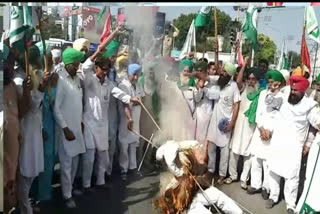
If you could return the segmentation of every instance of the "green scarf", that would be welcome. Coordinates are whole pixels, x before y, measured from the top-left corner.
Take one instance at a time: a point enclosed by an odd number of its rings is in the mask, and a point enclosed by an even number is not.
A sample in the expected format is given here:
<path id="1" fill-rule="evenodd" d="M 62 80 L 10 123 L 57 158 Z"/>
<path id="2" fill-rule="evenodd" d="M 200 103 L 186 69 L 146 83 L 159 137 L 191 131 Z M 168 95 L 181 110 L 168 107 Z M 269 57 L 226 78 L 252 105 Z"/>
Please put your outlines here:
<path id="1" fill-rule="evenodd" d="M 261 87 L 257 92 L 250 94 L 247 95 L 247 98 L 251 101 L 252 101 L 248 110 L 244 113 L 247 118 L 248 116 L 248 120 L 250 125 L 254 125 L 256 122 L 256 113 L 258 105 L 258 102 L 261 91 L 265 90 L 265 88 Z"/>

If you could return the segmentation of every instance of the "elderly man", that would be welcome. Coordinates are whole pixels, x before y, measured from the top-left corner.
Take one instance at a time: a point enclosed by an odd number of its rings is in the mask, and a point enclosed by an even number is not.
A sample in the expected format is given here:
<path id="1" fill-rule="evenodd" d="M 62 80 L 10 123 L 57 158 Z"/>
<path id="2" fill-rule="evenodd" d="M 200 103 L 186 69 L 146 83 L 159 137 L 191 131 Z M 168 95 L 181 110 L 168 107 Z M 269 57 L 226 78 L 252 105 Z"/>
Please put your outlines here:
<path id="1" fill-rule="evenodd" d="M 57 131 L 59 149 L 58 153 L 61 167 L 61 176 L 62 194 L 68 208 L 75 208 L 76 206 L 71 194 L 73 182 L 76 174 L 80 154 L 85 152 L 85 146 L 82 131 L 83 107 L 82 99 L 83 93 L 79 78 L 76 74 L 80 64 L 84 59 L 84 54 L 72 48 L 68 48 L 63 52 L 62 59 L 64 66 L 60 72 L 59 70 L 59 78 L 56 91 L 56 98 L 54 108 L 54 114 L 59 127 Z"/>
<path id="2" fill-rule="evenodd" d="M 136 148 L 139 144 L 139 136 L 129 130 L 128 131 L 127 120 L 131 123 L 131 127 L 135 131 L 140 132 L 139 124 L 140 122 L 141 106 L 136 103 L 133 106 L 131 103 L 129 109 L 124 109 L 124 103 L 119 103 L 120 122 L 119 127 L 119 145 L 120 151 L 119 160 L 119 164 L 121 168 L 121 177 L 124 181 L 127 179 L 127 175 L 128 169 L 132 172 L 137 168 L 136 157 Z M 145 94 L 138 81 L 138 76 L 141 70 L 141 66 L 137 64 L 130 64 L 128 67 L 128 77 L 122 80 L 118 87 L 130 96 L 142 98 Z M 132 118 L 126 114 L 129 111 L 131 111 Z M 133 122 L 133 128 L 132 126 Z"/>
<path id="3" fill-rule="evenodd" d="M 258 98 L 257 108 L 255 113 L 256 117 L 256 128 L 253 135 L 251 145 L 251 160 L 252 164 L 251 169 L 251 185 L 248 189 L 247 194 L 254 194 L 262 192 L 262 196 L 264 200 L 267 200 L 270 192 L 268 178 L 269 173 L 268 168 L 266 161 L 269 146 L 270 142 L 265 136 L 265 134 L 270 132 L 270 129 L 273 124 L 275 116 L 279 110 L 282 102 L 277 102 L 280 98 L 274 99 L 272 98 L 279 96 L 280 92 L 284 91 L 285 80 L 280 72 L 275 70 L 272 70 L 267 72 L 265 76 L 268 83 L 268 89 L 261 92 Z M 264 175 L 262 183 L 262 169 Z M 277 88 L 273 87 L 277 85 Z"/>
<path id="4" fill-rule="evenodd" d="M 230 147 L 229 172 L 230 177 L 225 180 L 225 183 L 230 184 L 234 181 L 238 179 L 237 169 L 239 157 L 243 155 L 243 170 L 240 178 L 241 184 L 241 188 L 247 190 L 247 182 L 249 179 L 249 173 L 251 168 L 250 149 L 251 141 L 255 128 L 255 121 L 249 120 L 252 118 L 248 118 L 246 113 L 249 109 L 252 102 L 260 93 L 258 79 L 258 68 L 249 68 L 247 71 L 246 80 L 247 81 L 243 82 L 244 71 L 246 66 L 249 61 L 249 58 L 246 58 L 245 62 L 239 73 L 237 77 L 237 81 L 239 88 L 245 88 L 241 94 L 241 101 L 239 109 L 239 114 L 235 126 L 234 132 L 230 142 Z"/>
<path id="5" fill-rule="evenodd" d="M 284 194 L 287 207 L 288 213 L 294 213 L 295 203 L 297 198 L 302 151 L 306 145 L 304 145 L 306 140 L 307 135 L 310 124 L 319 131 L 320 129 L 320 114 L 319 107 L 314 100 L 304 95 L 309 86 L 308 80 L 303 77 L 297 76 L 292 76 L 290 79 L 291 90 L 290 95 L 284 93 L 284 100 L 279 112 L 273 124 L 272 137 L 270 143 L 270 150 L 269 157 L 267 157 L 267 163 L 269 167 L 270 196 L 267 202 L 267 208 L 271 208 L 279 201 L 280 187 L 280 179 L 282 176 L 285 180 Z M 270 137 L 271 133 L 266 137 Z M 285 153 L 285 158 L 283 158 Z"/>
<path id="6" fill-rule="evenodd" d="M 231 133 L 235 125 L 239 110 L 239 104 L 241 99 L 239 90 L 237 84 L 233 81 L 232 77 L 236 72 L 236 67 L 231 63 L 227 62 L 224 65 L 220 74 L 219 78 L 216 82 L 220 89 L 220 95 L 219 99 L 215 101 L 214 108 L 209 126 L 207 138 L 209 142 L 208 148 L 209 160 L 208 167 L 208 171 L 213 174 L 215 172 L 216 158 L 216 150 L 219 146 L 221 153 L 220 157 L 219 176 L 218 183 L 222 183 L 227 173 L 228 162 L 229 156 L 229 144 L 231 136 Z"/>

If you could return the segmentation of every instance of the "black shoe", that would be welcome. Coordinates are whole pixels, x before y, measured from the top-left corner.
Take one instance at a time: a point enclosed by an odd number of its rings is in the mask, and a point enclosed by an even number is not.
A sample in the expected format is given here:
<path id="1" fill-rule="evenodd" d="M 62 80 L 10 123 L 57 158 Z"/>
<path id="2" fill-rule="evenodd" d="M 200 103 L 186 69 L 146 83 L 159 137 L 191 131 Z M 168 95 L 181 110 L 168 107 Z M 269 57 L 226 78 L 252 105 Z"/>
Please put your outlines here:
<path id="1" fill-rule="evenodd" d="M 295 213 L 293 209 L 290 208 L 287 210 L 288 214 L 294 214 Z"/>
<path id="2" fill-rule="evenodd" d="M 247 191 L 248 194 L 251 195 L 259 193 L 261 193 L 261 189 L 256 189 L 252 187 L 249 187 Z"/>
<path id="3" fill-rule="evenodd" d="M 65 200 L 65 204 L 68 209 L 72 209 L 76 208 L 76 204 L 74 200 L 71 198 Z"/>
<path id="4" fill-rule="evenodd" d="M 266 200 L 269 198 L 269 194 L 265 188 L 262 188 L 262 193 L 261 191 L 262 197 L 265 201 Z"/>
<path id="5" fill-rule="evenodd" d="M 83 194 L 88 196 L 89 195 L 93 193 L 94 192 L 92 188 L 88 187 L 89 188 L 82 188 L 82 190 Z"/>
<path id="6" fill-rule="evenodd" d="M 123 181 L 127 181 L 127 173 L 121 173 L 121 178 Z"/>
<path id="7" fill-rule="evenodd" d="M 266 207 L 267 209 L 271 209 L 276 203 L 271 199 L 268 199 L 266 203 Z"/>

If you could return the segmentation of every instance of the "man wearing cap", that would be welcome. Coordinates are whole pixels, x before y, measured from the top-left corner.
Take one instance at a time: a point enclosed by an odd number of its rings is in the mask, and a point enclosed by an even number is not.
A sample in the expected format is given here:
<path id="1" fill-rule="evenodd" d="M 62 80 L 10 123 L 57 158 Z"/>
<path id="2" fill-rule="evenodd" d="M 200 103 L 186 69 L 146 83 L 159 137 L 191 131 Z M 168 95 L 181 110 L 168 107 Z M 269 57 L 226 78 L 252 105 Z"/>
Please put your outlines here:
<path id="1" fill-rule="evenodd" d="M 83 93 L 79 77 L 77 76 L 77 72 L 80 62 L 83 62 L 84 58 L 84 54 L 72 48 L 68 48 L 63 52 L 62 59 L 64 65 L 59 72 L 59 78 L 56 91 L 56 98 L 54 106 L 54 113 L 56 121 L 59 127 L 57 130 L 59 149 L 58 153 L 61 167 L 61 176 L 62 194 L 68 208 L 75 208 L 76 206 L 71 194 L 73 182 L 76 174 L 79 160 L 79 154 L 84 153 L 85 151 L 85 146 L 82 131 L 83 105 L 82 100 Z"/>
<path id="2" fill-rule="evenodd" d="M 211 175 L 215 172 L 216 153 L 217 147 L 220 147 L 221 155 L 220 154 L 219 176 L 218 183 L 222 183 L 227 173 L 228 162 L 229 156 L 229 144 L 232 130 L 233 130 L 238 114 L 239 108 L 239 104 L 241 99 L 239 90 L 237 84 L 231 79 L 236 72 L 236 67 L 231 63 L 227 62 L 224 65 L 219 75 L 219 78 L 216 82 L 220 89 L 220 95 L 219 99 L 215 101 L 214 108 L 209 126 L 207 138 L 209 142 L 208 149 L 209 160 L 208 165 L 208 170 Z M 222 127 L 220 127 L 221 122 L 226 120 L 226 124 Z"/>
<path id="3" fill-rule="evenodd" d="M 245 81 L 243 81 L 244 71 L 246 70 L 246 66 L 249 62 L 249 58 L 247 56 L 244 63 L 237 77 L 237 82 L 239 89 L 244 88 L 241 94 L 241 101 L 239 109 L 239 113 L 236 122 L 233 134 L 230 143 L 231 151 L 230 149 L 229 169 L 229 173 L 230 177 L 225 180 L 225 183 L 230 184 L 234 181 L 238 179 L 237 169 L 239 157 L 243 155 L 243 170 L 240 178 L 241 184 L 241 188 L 247 190 L 247 182 L 249 179 L 249 174 L 251 167 L 250 151 L 250 147 L 251 141 L 255 127 L 255 121 L 251 121 L 245 114 L 249 108 L 254 99 L 254 96 L 260 96 L 255 94 L 259 91 L 258 74 L 258 68 L 253 67 L 248 69 L 246 74 Z"/>
<path id="4" fill-rule="evenodd" d="M 270 143 L 270 153 L 268 153 L 267 162 L 270 171 L 269 174 L 270 194 L 269 199 L 267 202 L 267 209 L 272 207 L 279 201 L 280 187 L 280 178 L 283 177 L 285 179 L 284 194 L 287 207 L 288 213 L 294 213 L 296 199 L 297 199 L 302 152 L 304 148 L 309 127 L 310 124 L 319 131 L 320 127 L 320 116 L 319 105 L 312 99 L 306 96 L 305 93 L 309 86 L 309 82 L 306 78 L 298 76 L 291 76 L 290 81 L 291 90 L 290 94 L 284 94 L 284 99 L 279 112 L 276 116 L 268 137 L 272 135 Z"/>
<path id="5" fill-rule="evenodd" d="M 124 181 L 127 179 L 127 175 L 128 169 L 132 172 L 137 168 L 136 157 L 136 147 L 139 146 L 139 136 L 129 130 L 127 124 L 128 122 L 134 125 L 130 127 L 136 132 L 140 133 L 140 126 L 139 128 L 141 110 L 141 106 L 137 103 L 129 105 L 129 109 L 124 109 L 124 104 L 119 102 L 118 104 L 120 117 L 119 132 L 119 147 L 120 151 L 119 158 L 119 163 L 121 170 L 121 177 Z M 145 96 L 144 92 L 138 80 L 138 76 L 141 71 L 141 66 L 137 64 L 130 64 L 128 67 L 128 78 L 124 78 L 121 82 L 118 87 L 123 91 L 132 97 L 136 97 L 141 98 Z M 132 118 L 125 114 L 127 110 L 131 111 Z"/>
<path id="6" fill-rule="evenodd" d="M 251 160 L 252 164 L 251 169 L 251 185 L 248 189 L 247 193 L 250 194 L 262 193 L 262 198 L 267 201 L 269 194 L 270 190 L 269 186 L 268 177 L 269 172 L 266 160 L 270 142 L 270 139 L 266 135 L 271 132 L 269 131 L 273 125 L 275 116 L 278 113 L 283 101 L 281 94 L 284 88 L 285 84 L 285 80 L 283 76 L 279 71 L 275 70 L 269 70 L 265 76 L 268 87 L 266 90 L 262 90 L 258 98 L 258 103 L 255 115 L 256 128 L 254 131 L 251 142 Z M 264 175 L 262 180 L 262 170 Z"/>
<path id="7" fill-rule="evenodd" d="M 53 49 L 52 51 L 51 49 L 53 64 L 54 62 L 54 68 L 55 72 L 57 70 L 59 70 L 59 68 L 61 65 L 61 50 L 59 49 Z"/>

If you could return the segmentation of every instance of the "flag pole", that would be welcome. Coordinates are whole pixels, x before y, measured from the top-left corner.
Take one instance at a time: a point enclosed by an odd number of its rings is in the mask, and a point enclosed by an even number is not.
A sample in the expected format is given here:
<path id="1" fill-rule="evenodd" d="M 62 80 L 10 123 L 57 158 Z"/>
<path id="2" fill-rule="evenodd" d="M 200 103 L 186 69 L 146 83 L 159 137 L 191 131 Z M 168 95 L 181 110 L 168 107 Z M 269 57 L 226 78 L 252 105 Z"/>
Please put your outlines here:
<path id="1" fill-rule="evenodd" d="M 313 78 L 311 79 L 315 80 L 316 76 L 315 68 L 316 68 L 317 55 L 319 48 L 319 43 L 317 43 L 316 51 L 315 56 L 314 63 L 313 74 Z"/>
<path id="2" fill-rule="evenodd" d="M 216 7 L 214 7 L 214 14 L 215 30 L 215 40 L 217 44 L 217 46 L 215 52 L 215 67 L 216 71 L 217 71 L 219 67 L 218 56 L 219 46 L 218 39 L 217 24 L 217 14 Z"/>
<path id="3" fill-rule="evenodd" d="M 41 19 L 41 15 L 42 11 L 41 13 L 42 8 L 39 6 L 36 11 L 37 13 L 37 14 L 39 25 L 38 25 L 41 38 L 42 42 L 43 49 L 43 53 L 45 66 L 44 71 L 48 72 L 49 74 L 50 72 L 48 67 L 48 63 L 46 50 L 46 46 L 44 38 L 42 29 L 42 25 L 43 21 Z"/>
<path id="4" fill-rule="evenodd" d="M 303 42 L 305 41 L 305 36 L 306 20 L 306 6 L 305 9 L 304 17 L 303 26 L 303 32 L 301 44 L 301 47 L 302 53 L 300 54 L 304 56 L 300 56 L 300 65 L 302 70 L 302 74 L 304 74 L 304 62 L 303 62 L 305 58 L 304 50 L 305 46 L 303 45 L 307 45 Z"/>
<path id="5" fill-rule="evenodd" d="M 26 36 L 24 36 L 25 50 L 24 55 L 25 53 L 25 68 L 27 77 L 28 77 L 30 73 L 29 70 L 29 54 L 27 46 L 26 48 L 27 42 Z"/>

